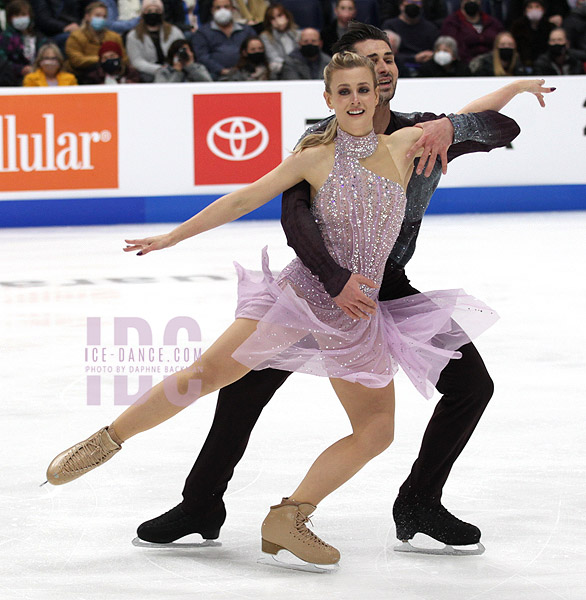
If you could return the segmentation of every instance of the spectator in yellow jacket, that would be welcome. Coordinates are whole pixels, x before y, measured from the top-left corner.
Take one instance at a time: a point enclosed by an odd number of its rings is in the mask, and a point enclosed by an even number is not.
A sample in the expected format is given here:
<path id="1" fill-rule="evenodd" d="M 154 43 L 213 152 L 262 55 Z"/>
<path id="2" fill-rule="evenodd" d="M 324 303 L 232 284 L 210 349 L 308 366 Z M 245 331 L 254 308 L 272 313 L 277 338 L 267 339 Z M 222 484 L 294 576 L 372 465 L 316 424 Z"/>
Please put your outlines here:
<path id="1" fill-rule="evenodd" d="M 87 5 L 81 28 L 73 32 L 68 38 L 65 49 L 71 69 L 76 75 L 81 84 L 86 83 L 87 75 L 99 67 L 99 50 L 102 44 L 107 41 L 116 42 L 123 50 L 122 62 L 126 66 L 128 61 L 121 36 L 116 32 L 106 29 L 108 10 L 106 4 L 100 1 L 95 1 Z"/>
<path id="2" fill-rule="evenodd" d="M 77 85 L 77 81 L 74 75 L 63 70 L 64 62 L 64 57 L 56 44 L 49 43 L 42 46 L 39 50 L 34 65 L 34 71 L 25 76 L 23 82 L 23 86 L 29 87 L 40 86 L 62 86 Z"/>

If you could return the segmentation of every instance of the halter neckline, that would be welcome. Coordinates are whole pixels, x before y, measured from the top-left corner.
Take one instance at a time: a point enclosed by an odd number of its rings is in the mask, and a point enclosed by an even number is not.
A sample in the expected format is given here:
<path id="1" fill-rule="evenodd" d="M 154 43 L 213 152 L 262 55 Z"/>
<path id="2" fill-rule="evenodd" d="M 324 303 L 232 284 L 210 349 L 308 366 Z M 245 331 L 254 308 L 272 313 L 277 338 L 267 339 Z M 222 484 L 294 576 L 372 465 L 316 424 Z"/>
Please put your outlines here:
<path id="1" fill-rule="evenodd" d="M 338 127 L 336 141 L 337 145 L 342 149 L 345 154 L 358 159 L 370 156 L 376 151 L 379 142 L 377 134 L 372 130 L 368 135 L 358 137 L 352 135 Z"/>

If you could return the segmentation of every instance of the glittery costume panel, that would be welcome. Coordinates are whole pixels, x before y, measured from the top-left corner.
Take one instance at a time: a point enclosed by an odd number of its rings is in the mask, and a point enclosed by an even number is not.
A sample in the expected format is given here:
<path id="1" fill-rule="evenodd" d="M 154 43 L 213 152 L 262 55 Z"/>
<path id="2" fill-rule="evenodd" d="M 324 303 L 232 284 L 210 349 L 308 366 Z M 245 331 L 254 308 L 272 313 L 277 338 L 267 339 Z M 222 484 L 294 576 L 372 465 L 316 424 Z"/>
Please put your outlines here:
<path id="1" fill-rule="evenodd" d="M 259 320 L 257 330 L 232 354 L 233 358 L 252 369 L 275 368 L 343 379 L 370 387 L 384 387 L 392 380 L 400 365 L 423 395 L 431 398 L 438 376 L 449 360 L 459 356 L 457 349 L 493 323 L 497 317 L 493 311 L 461 290 L 438 291 L 380 303 L 377 289 L 363 286 L 363 291 L 377 302 L 377 312 L 369 320 L 352 320 L 337 306 L 322 284 L 297 257 L 275 279 L 270 271 L 265 247 L 262 260 L 262 274 L 251 273 L 235 263 L 239 278 L 237 317 Z M 313 200 L 312 210 L 329 253 L 340 266 L 371 279 L 379 286 L 382 280 L 386 261 L 400 232 L 405 211 L 406 197 L 401 185 L 363 167 L 359 160 L 373 154 L 379 145 L 375 132 L 357 139 L 338 128 L 333 169 Z"/>

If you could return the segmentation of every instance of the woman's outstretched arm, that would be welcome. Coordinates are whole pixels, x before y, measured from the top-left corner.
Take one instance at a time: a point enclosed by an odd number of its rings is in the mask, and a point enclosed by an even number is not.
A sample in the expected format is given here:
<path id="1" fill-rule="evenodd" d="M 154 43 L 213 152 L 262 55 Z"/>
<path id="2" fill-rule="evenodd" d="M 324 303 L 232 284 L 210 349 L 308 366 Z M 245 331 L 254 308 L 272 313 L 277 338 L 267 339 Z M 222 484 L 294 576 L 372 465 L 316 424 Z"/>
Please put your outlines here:
<path id="1" fill-rule="evenodd" d="M 167 234 L 139 239 L 126 239 L 127 246 L 122 249 L 126 252 L 139 251 L 137 255 L 143 255 L 154 250 L 158 250 L 172 246 L 183 240 L 237 219 L 263 205 L 282 192 L 310 176 L 313 156 L 314 161 L 317 148 L 312 148 L 300 153 L 290 156 L 277 167 L 255 182 L 247 186 L 221 197 Z"/>
<path id="2" fill-rule="evenodd" d="M 486 111 L 489 110 L 499 111 L 511 101 L 513 97 L 524 92 L 528 92 L 534 94 L 542 107 L 546 107 L 543 95 L 552 92 L 557 88 L 547 87 L 543 87 L 544 80 L 525 79 L 513 82 L 493 92 L 473 101 L 460 110 L 457 114 Z"/>

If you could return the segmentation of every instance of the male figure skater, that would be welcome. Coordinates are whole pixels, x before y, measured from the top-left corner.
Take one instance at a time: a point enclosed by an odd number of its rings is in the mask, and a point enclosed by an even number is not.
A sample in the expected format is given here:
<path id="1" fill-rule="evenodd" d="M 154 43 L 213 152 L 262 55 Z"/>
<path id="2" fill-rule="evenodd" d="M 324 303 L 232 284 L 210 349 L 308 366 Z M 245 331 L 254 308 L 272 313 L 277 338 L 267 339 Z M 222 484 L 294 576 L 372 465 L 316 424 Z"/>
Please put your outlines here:
<path id="1" fill-rule="evenodd" d="M 375 63 L 380 92 L 380 103 L 375 112 L 374 127 L 376 132 L 389 134 L 402 127 L 417 125 L 425 130 L 417 145 L 424 149 L 407 189 L 407 208 L 400 235 L 389 257 L 379 295 L 380 300 L 390 300 L 417 293 L 405 275 L 404 267 L 413 254 L 421 220 L 449 160 L 466 153 L 491 150 L 509 143 L 519 134 L 519 128 L 514 121 L 494 111 L 472 114 L 438 116 L 431 113 L 397 113 L 390 110 L 389 104 L 394 95 L 398 74 L 390 44 L 385 34 L 375 27 L 355 22 L 339 41 L 334 51 L 351 50 L 368 57 Z M 443 394 L 426 429 L 419 454 L 408 477 L 401 487 L 393 508 L 398 539 L 405 541 L 422 532 L 445 544 L 463 546 L 479 544 L 481 532 L 477 527 L 459 520 L 441 505 L 442 490 L 452 467 L 472 434 L 493 393 L 493 383 L 473 343 L 461 347 L 462 358 L 451 361 L 443 371 L 436 387 Z M 138 526 L 138 535 L 141 540 L 156 543 L 169 543 L 191 533 L 198 533 L 208 540 L 217 538 L 226 516 L 223 495 L 248 442 L 250 434 L 263 408 L 291 373 L 272 369 L 251 372 L 238 381 L 220 391 L 214 421 L 205 443 L 185 483 L 182 502 L 171 510 Z M 289 243 L 309 269 L 317 276 L 342 310 L 355 318 L 363 318 L 373 311 L 373 303 L 361 291 L 362 275 L 353 274 L 337 265 L 327 251 L 309 207 L 309 184 L 303 182 L 283 194 L 282 224 Z"/>

